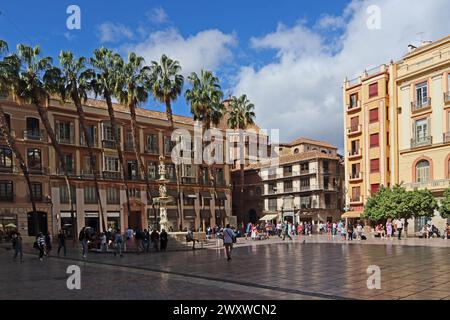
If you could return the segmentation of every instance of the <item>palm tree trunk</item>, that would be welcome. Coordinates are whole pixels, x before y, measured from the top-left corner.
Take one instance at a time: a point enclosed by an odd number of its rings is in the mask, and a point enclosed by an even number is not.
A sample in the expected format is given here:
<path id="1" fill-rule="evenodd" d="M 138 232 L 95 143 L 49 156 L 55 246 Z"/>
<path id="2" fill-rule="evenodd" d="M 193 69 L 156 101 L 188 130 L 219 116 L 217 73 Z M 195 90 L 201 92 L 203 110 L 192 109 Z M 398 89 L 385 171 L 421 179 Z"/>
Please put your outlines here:
<path id="1" fill-rule="evenodd" d="M 152 204 L 152 208 L 156 222 L 157 218 L 157 213 L 151 194 L 151 189 L 150 182 L 148 177 L 148 173 L 145 169 L 146 167 L 143 161 L 141 156 L 139 139 L 137 133 L 136 107 L 135 107 L 134 103 L 129 103 L 129 107 L 131 118 L 131 124 L 132 132 L 134 147 L 135 156 L 138 162 L 138 166 L 146 184 L 147 198 Z"/>
<path id="2" fill-rule="evenodd" d="M 239 162 L 240 162 L 240 210 L 244 211 L 244 170 L 245 154 L 245 143 L 242 131 L 245 129 L 241 129 L 240 132 L 241 137 L 240 142 L 241 146 L 240 157 L 241 158 Z M 243 218 L 243 212 L 240 213 Z"/>
<path id="3" fill-rule="evenodd" d="M 55 150 L 57 157 L 61 165 L 62 169 L 64 173 L 64 178 L 65 182 L 68 192 L 69 202 L 71 214 L 72 225 L 76 231 L 76 220 L 74 215 L 74 211 L 72 195 L 71 189 L 69 181 L 69 177 L 64 157 L 62 151 L 56 138 L 56 136 L 48 118 L 47 109 L 42 105 L 41 100 L 37 98 L 33 98 L 32 102 L 36 107 L 42 122 L 50 139 L 51 144 Z"/>
<path id="4" fill-rule="evenodd" d="M 80 122 L 86 144 L 88 148 L 88 151 L 90 166 L 93 170 L 94 184 L 95 186 L 99 209 L 103 232 L 107 231 L 104 219 L 104 213 L 99 190 L 99 186 L 97 174 L 96 165 L 93 154 L 92 145 L 90 140 L 88 131 L 86 123 L 86 119 L 85 115 L 80 98 L 76 94 L 72 94 L 72 99 L 76 107 Z"/>
<path id="5" fill-rule="evenodd" d="M 10 129 L 6 121 L 6 117 L 3 108 L 0 103 L 0 131 L 5 138 L 8 146 L 12 151 L 15 157 L 15 158 L 19 160 L 19 164 L 22 171 L 27 184 L 28 190 L 31 196 L 32 191 L 31 180 L 30 182 L 29 171 L 25 161 L 16 144 L 14 138 L 11 134 Z M 30 196 L 30 201 L 32 206 L 33 214 L 35 221 L 35 230 L 36 236 L 40 232 L 39 225 L 39 221 L 37 213 L 36 204 L 34 198 Z"/>
<path id="6" fill-rule="evenodd" d="M 127 205 L 128 215 L 132 214 L 131 213 L 131 209 L 129 197 L 129 189 L 127 180 L 125 176 L 126 169 L 124 161 L 121 147 L 120 138 L 117 133 L 117 126 L 114 111 L 110 94 L 108 92 L 104 92 L 104 97 L 106 101 L 109 115 L 111 123 L 111 127 L 116 146 L 117 154 L 118 152 L 119 161 L 122 167 L 122 180 L 125 186 L 126 192 Z"/>
<path id="7" fill-rule="evenodd" d="M 167 118 L 168 118 L 170 128 L 172 131 L 174 127 L 173 120 L 173 116 L 172 112 L 170 99 L 166 98 L 164 100 L 165 102 Z"/>

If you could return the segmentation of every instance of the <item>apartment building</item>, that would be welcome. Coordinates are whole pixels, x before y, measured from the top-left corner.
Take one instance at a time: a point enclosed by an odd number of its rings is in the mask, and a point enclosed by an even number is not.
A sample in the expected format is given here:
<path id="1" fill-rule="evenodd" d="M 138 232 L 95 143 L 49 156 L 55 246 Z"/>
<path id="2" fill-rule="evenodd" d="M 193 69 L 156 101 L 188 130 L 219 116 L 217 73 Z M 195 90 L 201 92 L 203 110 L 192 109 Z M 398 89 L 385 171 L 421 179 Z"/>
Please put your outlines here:
<path id="1" fill-rule="evenodd" d="M 420 47 L 410 46 L 407 54 L 399 60 L 365 72 L 358 78 L 344 82 L 343 93 L 345 133 L 345 149 L 346 153 L 345 166 L 346 204 L 347 212 L 344 216 L 350 218 L 359 218 L 364 209 L 364 205 L 368 198 L 381 185 L 390 186 L 401 182 L 408 190 L 419 189 L 430 189 L 438 200 L 446 188 L 450 187 L 449 163 L 450 159 L 450 82 L 449 78 L 450 68 L 450 35 L 435 42 L 424 42 Z M 409 224 L 409 232 L 417 232 L 425 222 L 424 218 Z M 441 228 L 446 222 L 436 213 L 432 223 Z"/>
<path id="2" fill-rule="evenodd" d="M 330 221 L 337 221 L 341 216 L 343 204 L 342 198 L 343 178 L 343 166 L 341 157 L 337 153 L 337 148 L 327 143 L 305 138 L 299 138 L 288 144 L 280 144 L 278 149 L 279 163 L 277 167 L 260 164 L 260 174 L 263 185 L 262 199 L 263 203 L 263 214 L 272 216 L 278 220 L 287 220 L 292 222 L 309 221 L 314 223 Z"/>
<path id="3" fill-rule="evenodd" d="M 124 229 L 128 227 L 146 228 L 156 223 L 152 204 L 147 197 L 145 184 L 134 155 L 129 112 L 126 107 L 114 103 L 116 119 L 119 125 L 118 129 L 126 167 L 125 173 L 120 165 L 105 102 L 89 99 L 84 107 L 95 159 L 95 168 L 91 167 L 86 146 L 75 107 L 71 104 L 63 104 L 52 98 L 47 107 L 50 120 L 65 156 L 75 207 L 78 230 L 84 226 L 89 226 L 96 230 L 102 230 L 101 216 L 108 227 Z M 180 206 L 175 202 L 169 204 L 168 217 L 174 231 L 187 228 L 204 229 L 209 225 L 225 224 L 231 216 L 230 167 L 225 164 L 214 164 L 211 168 L 215 177 L 216 187 L 212 187 L 207 174 L 208 167 L 194 164 L 180 165 L 180 193 L 176 183 L 176 169 L 170 155 L 173 144 L 168 122 L 165 113 L 138 108 L 137 120 L 141 152 L 152 187 L 151 192 L 152 197 L 158 196 L 158 156 L 165 155 L 169 195 L 179 200 Z M 29 105 L 19 105 L 7 97 L 2 97 L 0 101 L 5 111 L 16 141 L 30 168 L 33 185 L 33 196 L 38 203 L 40 229 L 54 233 L 62 227 L 71 228 L 69 200 L 62 171 L 35 108 Z M 32 236 L 35 220 L 32 213 L 28 190 L 18 164 L 2 137 L 0 137 L 0 222 L 3 226 L 13 222 L 24 235 Z M 174 116 L 174 128 L 183 128 L 193 133 L 193 121 L 190 117 Z M 100 214 L 93 178 L 94 170 L 100 180 L 100 196 L 104 211 Z M 128 181 L 131 212 L 127 210 L 125 188 L 122 182 L 123 175 Z"/>

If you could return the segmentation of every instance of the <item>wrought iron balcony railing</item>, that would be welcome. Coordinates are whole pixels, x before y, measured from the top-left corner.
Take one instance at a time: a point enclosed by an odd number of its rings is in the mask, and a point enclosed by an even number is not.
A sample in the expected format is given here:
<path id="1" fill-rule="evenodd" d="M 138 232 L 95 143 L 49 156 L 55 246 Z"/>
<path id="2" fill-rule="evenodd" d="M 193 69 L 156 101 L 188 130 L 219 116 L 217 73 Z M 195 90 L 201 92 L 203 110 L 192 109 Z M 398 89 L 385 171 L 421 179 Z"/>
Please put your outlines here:
<path id="1" fill-rule="evenodd" d="M 432 137 L 432 136 L 426 136 L 422 137 L 418 137 L 411 139 L 411 148 L 417 148 L 419 147 L 432 145 L 433 140 Z"/>
<path id="2" fill-rule="evenodd" d="M 411 102 L 411 111 L 414 112 L 418 111 L 420 110 L 431 106 L 431 98 L 429 97 L 423 99 Z"/>
<path id="3" fill-rule="evenodd" d="M 108 149 L 116 149 L 116 142 L 112 140 L 102 140 L 102 147 Z"/>
<path id="4" fill-rule="evenodd" d="M 33 129 L 31 130 L 23 130 L 23 138 L 26 140 L 30 140 L 43 141 L 44 139 L 44 131 L 42 128 L 41 130 L 37 129 Z"/>

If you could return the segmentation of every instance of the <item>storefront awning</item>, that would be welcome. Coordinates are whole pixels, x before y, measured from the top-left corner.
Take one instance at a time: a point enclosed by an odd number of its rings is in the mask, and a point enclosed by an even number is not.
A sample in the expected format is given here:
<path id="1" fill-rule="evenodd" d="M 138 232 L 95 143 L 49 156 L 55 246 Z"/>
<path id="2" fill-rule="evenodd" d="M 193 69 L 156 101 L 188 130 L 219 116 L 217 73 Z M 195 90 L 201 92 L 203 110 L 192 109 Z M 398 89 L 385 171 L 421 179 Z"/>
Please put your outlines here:
<path id="1" fill-rule="evenodd" d="M 196 215 L 196 213 L 194 209 L 185 209 L 184 212 L 184 218 L 187 219 L 195 219 Z"/>
<path id="2" fill-rule="evenodd" d="M 224 192 L 217 192 L 217 199 L 222 200 L 226 200 L 227 198 L 226 193 Z"/>
<path id="3" fill-rule="evenodd" d="M 278 215 L 279 214 L 267 214 L 258 220 L 263 221 L 269 221 L 277 219 Z"/>
<path id="4" fill-rule="evenodd" d="M 207 219 L 212 217 L 211 210 L 209 209 L 203 209 L 202 211 L 201 209 L 200 215 L 202 219 Z"/>
<path id="5" fill-rule="evenodd" d="M 201 194 L 202 198 L 205 199 L 212 199 L 212 194 L 210 192 L 206 192 L 202 191 Z"/>
<path id="6" fill-rule="evenodd" d="M 191 198 L 197 198 L 197 194 L 195 192 L 191 191 L 184 191 L 183 193 L 184 197 Z"/>
<path id="7" fill-rule="evenodd" d="M 361 211 L 349 211 L 345 213 L 340 217 L 343 218 L 360 218 L 360 217 L 362 213 Z"/>

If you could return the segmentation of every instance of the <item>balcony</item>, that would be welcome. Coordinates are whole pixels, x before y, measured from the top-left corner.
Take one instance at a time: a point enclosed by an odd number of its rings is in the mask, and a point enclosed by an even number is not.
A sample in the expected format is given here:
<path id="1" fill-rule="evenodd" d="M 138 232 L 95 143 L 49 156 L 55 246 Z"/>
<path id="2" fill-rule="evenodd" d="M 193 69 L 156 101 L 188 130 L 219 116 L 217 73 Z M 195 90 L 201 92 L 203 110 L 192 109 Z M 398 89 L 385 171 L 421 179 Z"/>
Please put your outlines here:
<path id="1" fill-rule="evenodd" d="M 13 166 L 4 166 L 0 165 L 0 173 L 13 173 L 14 171 L 14 170 Z"/>
<path id="2" fill-rule="evenodd" d="M 11 193 L 6 193 L 8 194 L 4 194 L 0 195 L 0 202 L 14 202 L 15 200 L 15 195 Z"/>
<path id="3" fill-rule="evenodd" d="M 358 124 L 359 125 L 353 125 L 347 128 L 347 135 L 349 136 L 361 134 L 362 130 L 362 125 Z"/>
<path id="4" fill-rule="evenodd" d="M 450 132 L 446 132 L 448 133 L 444 133 L 443 136 L 443 142 L 446 143 L 450 143 Z"/>
<path id="5" fill-rule="evenodd" d="M 23 133 L 23 139 L 26 140 L 43 141 L 44 139 L 44 131 L 42 128 L 41 130 L 37 129 L 33 129 L 31 130 L 24 130 Z"/>
<path id="6" fill-rule="evenodd" d="M 358 173 L 353 173 L 349 175 L 349 182 L 354 182 L 361 181 L 363 179 L 362 172 L 356 172 Z"/>
<path id="7" fill-rule="evenodd" d="M 350 160 L 354 160 L 360 158 L 362 155 L 362 150 L 360 147 L 359 149 L 350 151 L 348 153 L 348 159 Z"/>
<path id="8" fill-rule="evenodd" d="M 134 152 L 134 144 L 132 143 L 125 143 L 124 147 L 124 151 L 129 152 Z"/>
<path id="9" fill-rule="evenodd" d="M 415 101 L 411 102 L 411 112 L 414 113 L 425 110 L 429 110 L 427 109 L 431 108 L 431 99 L 430 97 L 417 101 Z"/>
<path id="10" fill-rule="evenodd" d="M 138 175 L 128 175 L 127 178 L 128 181 L 141 181 L 144 179 L 140 179 L 142 178 Z"/>
<path id="11" fill-rule="evenodd" d="M 361 111 L 361 104 L 359 100 L 356 102 L 356 106 L 355 104 L 352 105 L 351 103 L 347 104 L 346 109 L 347 112 L 350 113 Z"/>
<path id="12" fill-rule="evenodd" d="M 431 146 L 432 144 L 432 136 L 427 136 L 423 137 L 419 137 L 414 139 L 411 139 L 411 148 L 417 148 L 427 146 Z"/>
<path id="13" fill-rule="evenodd" d="M 91 138 L 90 145 L 91 147 L 96 148 L 98 147 L 98 143 L 96 138 L 93 142 Z M 85 142 L 83 137 L 80 137 L 80 146 L 87 147 L 87 143 Z"/>
<path id="14" fill-rule="evenodd" d="M 72 145 L 76 144 L 75 143 L 74 139 L 68 138 L 58 137 L 57 140 L 59 144 Z"/>
<path id="15" fill-rule="evenodd" d="M 102 140 L 102 147 L 108 149 L 116 149 L 116 142 L 112 140 Z"/>
<path id="16" fill-rule="evenodd" d="M 83 179 L 93 179 L 94 177 L 94 171 L 90 170 L 82 170 L 81 173 L 80 177 Z"/>
<path id="17" fill-rule="evenodd" d="M 103 177 L 104 179 L 115 180 L 120 180 L 122 177 L 121 172 L 111 171 L 103 171 Z"/>
<path id="18" fill-rule="evenodd" d="M 362 204 L 363 202 L 362 197 L 360 196 L 356 197 L 354 197 L 350 198 L 349 203 L 351 205 L 355 205 Z"/>
<path id="19" fill-rule="evenodd" d="M 450 104 L 450 90 L 449 92 L 445 92 L 444 95 L 444 103 L 446 104 Z"/>
<path id="20" fill-rule="evenodd" d="M 48 173 L 49 172 L 47 168 L 29 168 L 29 173 L 33 175 L 47 175 Z"/>
<path id="21" fill-rule="evenodd" d="M 145 145 L 144 151 L 146 152 L 144 153 L 153 154 L 158 154 L 158 148 L 157 148 L 154 146 L 149 145 Z"/>
<path id="22" fill-rule="evenodd" d="M 441 179 L 439 180 L 434 180 L 423 182 L 406 183 L 404 185 L 407 190 L 421 189 L 436 190 L 443 190 L 450 187 L 450 179 Z"/>

